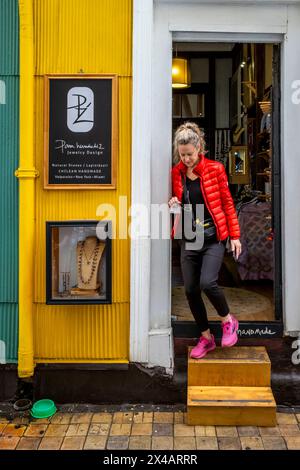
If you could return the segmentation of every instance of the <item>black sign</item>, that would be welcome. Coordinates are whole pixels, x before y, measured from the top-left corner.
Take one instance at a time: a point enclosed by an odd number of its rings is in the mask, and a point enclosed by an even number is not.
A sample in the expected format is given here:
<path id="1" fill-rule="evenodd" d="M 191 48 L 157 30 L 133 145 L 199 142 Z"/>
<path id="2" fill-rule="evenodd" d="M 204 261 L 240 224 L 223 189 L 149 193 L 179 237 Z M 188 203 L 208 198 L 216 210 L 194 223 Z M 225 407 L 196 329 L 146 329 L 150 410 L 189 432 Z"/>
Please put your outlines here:
<path id="1" fill-rule="evenodd" d="M 114 175 L 115 171 L 114 166 L 116 150 L 115 126 L 114 121 L 117 114 L 115 90 L 115 76 L 107 77 L 47 77 L 46 88 L 48 96 L 48 118 L 46 146 L 45 177 L 45 187 L 49 188 L 53 185 L 72 187 L 89 186 L 115 187 Z"/>

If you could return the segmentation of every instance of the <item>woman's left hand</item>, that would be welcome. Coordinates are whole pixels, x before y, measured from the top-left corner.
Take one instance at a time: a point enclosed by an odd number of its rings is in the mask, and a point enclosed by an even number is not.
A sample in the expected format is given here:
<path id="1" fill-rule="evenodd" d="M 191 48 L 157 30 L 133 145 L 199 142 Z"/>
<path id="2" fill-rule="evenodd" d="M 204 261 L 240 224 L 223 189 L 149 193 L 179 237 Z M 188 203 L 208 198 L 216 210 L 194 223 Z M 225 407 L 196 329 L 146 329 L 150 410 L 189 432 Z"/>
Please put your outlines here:
<path id="1" fill-rule="evenodd" d="M 242 246 L 239 239 L 235 240 L 230 240 L 231 244 L 231 250 L 233 253 L 234 258 L 237 260 L 240 255 L 242 250 Z"/>

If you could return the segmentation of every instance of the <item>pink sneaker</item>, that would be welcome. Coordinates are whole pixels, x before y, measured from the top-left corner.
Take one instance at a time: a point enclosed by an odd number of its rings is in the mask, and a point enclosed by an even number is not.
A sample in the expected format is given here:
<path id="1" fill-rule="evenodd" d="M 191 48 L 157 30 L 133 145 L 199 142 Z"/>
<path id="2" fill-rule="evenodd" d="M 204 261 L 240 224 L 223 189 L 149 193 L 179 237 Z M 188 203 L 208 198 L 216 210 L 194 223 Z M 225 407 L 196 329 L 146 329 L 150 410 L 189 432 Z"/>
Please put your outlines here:
<path id="1" fill-rule="evenodd" d="M 223 334 L 221 343 L 222 347 L 230 347 L 236 344 L 238 340 L 237 329 L 238 331 L 239 324 L 237 319 L 232 315 L 231 316 L 232 320 L 224 323 L 222 323 Z"/>
<path id="2" fill-rule="evenodd" d="M 197 345 L 191 350 L 190 357 L 195 359 L 199 359 L 205 356 L 208 352 L 214 350 L 216 347 L 216 345 L 213 334 L 212 336 L 211 334 L 212 338 L 211 340 L 206 339 L 204 336 L 201 336 L 199 340 Z"/>

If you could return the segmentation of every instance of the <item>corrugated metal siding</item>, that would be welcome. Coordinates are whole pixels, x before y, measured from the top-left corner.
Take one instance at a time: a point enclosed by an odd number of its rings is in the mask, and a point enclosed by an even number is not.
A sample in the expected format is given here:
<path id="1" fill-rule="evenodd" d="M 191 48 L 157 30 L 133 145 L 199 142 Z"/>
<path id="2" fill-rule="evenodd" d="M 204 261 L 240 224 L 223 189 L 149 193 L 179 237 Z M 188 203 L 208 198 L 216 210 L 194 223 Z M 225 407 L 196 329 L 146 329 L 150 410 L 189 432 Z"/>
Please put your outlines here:
<path id="1" fill-rule="evenodd" d="M 43 116 L 44 108 L 43 79 L 40 75 L 47 73 L 74 73 L 80 71 L 98 73 L 117 73 L 119 77 L 119 150 L 117 169 L 117 190 L 92 191 L 68 190 L 44 190 L 42 176 L 36 181 L 36 247 L 35 300 L 38 304 L 34 318 L 35 360 L 40 361 L 72 362 L 109 361 L 128 360 L 130 279 L 130 240 L 112 240 L 112 247 L 112 305 L 84 306 L 44 306 L 46 289 L 45 240 L 45 221 L 92 219 L 97 220 L 96 209 L 100 203 L 112 203 L 118 209 L 119 195 L 128 195 L 128 208 L 130 204 L 131 154 L 131 15 L 132 8 L 131 0 L 106 0 L 100 1 L 66 0 L 62 1 L 35 0 L 36 71 L 36 93 L 35 97 L 36 115 L 36 167 L 43 175 Z"/>
<path id="2" fill-rule="evenodd" d="M 122 360 L 128 360 L 128 327 L 129 303 L 116 303 L 112 305 L 94 306 L 56 306 L 38 305 L 34 324 L 35 352 L 35 360 L 39 362 L 59 362 L 63 361 L 70 362 L 92 362 Z"/>
<path id="3" fill-rule="evenodd" d="M 34 0 L 34 7 L 36 42 L 36 74 L 41 75 L 47 73 L 77 73 L 81 71 L 88 73 L 117 73 L 124 76 L 131 75 L 132 34 L 132 0 Z"/>
<path id="4" fill-rule="evenodd" d="M 18 303 L 0 303 L 0 340 L 5 342 L 5 359 L 6 363 L 17 363 L 18 347 L 17 339 L 18 325 Z"/>
<path id="5" fill-rule="evenodd" d="M 0 237 L 1 241 L 0 256 L 0 340 L 5 342 L 6 358 L 6 363 L 17 362 L 18 338 L 18 216 L 18 184 L 14 175 L 14 171 L 18 167 L 19 151 L 19 70 L 18 63 L 19 59 L 18 38 L 18 0 L 0 0 L 0 72 L 1 90 L 0 113 L 0 218 Z"/>
<path id="6" fill-rule="evenodd" d="M 18 18 L 18 0 L 0 0 L 0 75 L 18 75 L 19 71 L 18 38 L 18 29 L 19 25 Z"/>

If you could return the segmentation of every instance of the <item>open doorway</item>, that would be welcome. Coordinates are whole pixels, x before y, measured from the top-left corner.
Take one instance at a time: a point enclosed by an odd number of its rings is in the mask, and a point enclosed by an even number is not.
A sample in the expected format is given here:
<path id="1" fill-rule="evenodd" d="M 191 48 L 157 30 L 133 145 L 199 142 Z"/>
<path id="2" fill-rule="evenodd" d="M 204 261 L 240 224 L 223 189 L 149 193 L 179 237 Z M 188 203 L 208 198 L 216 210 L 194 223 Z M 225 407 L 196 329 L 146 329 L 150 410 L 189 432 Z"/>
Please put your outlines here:
<path id="1" fill-rule="evenodd" d="M 222 43 L 178 43 L 173 43 L 173 57 L 186 58 L 190 67 L 191 82 L 188 88 L 173 88 L 173 133 L 180 124 L 187 121 L 195 121 L 205 134 L 207 157 L 221 162 L 225 167 L 241 228 L 242 254 L 237 263 L 230 253 L 226 251 L 219 278 L 219 285 L 223 287 L 232 312 L 237 314 L 241 325 L 281 324 L 281 281 L 280 192 L 279 82 L 280 76 L 279 70 L 280 48 L 278 44 Z M 182 326 L 193 335 L 196 327 L 185 296 L 180 265 L 180 248 L 177 240 L 172 240 L 172 320 L 177 329 Z M 219 321 L 219 317 L 208 299 L 203 295 L 210 322 Z"/>

